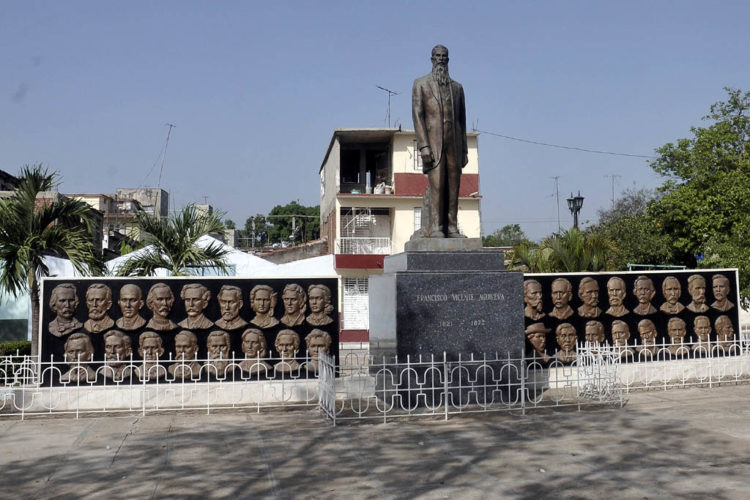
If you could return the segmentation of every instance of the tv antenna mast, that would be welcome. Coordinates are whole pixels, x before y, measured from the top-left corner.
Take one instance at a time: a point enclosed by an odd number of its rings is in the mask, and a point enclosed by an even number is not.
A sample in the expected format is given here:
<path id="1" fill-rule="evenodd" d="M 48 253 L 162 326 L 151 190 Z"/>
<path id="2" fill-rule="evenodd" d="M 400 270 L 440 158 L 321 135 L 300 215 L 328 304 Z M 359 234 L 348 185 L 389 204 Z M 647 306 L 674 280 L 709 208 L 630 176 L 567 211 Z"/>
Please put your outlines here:
<path id="1" fill-rule="evenodd" d="M 560 176 L 553 176 L 552 179 L 554 179 L 555 187 L 555 195 L 557 208 L 557 212 L 558 232 L 562 231 L 561 230 L 560 214 L 559 193 L 559 180 Z"/>
<path id="2" fill-rule="evenodd" d="M 171 130 L 176 126 L 170 123 L 165 123 L 169 128 L 164 148 L 164 153 L 162 159 L 157 187 L 160 188 L 160 184 L 162 176 L 163 168 L 165 163 L 167 150 L 168 145 L 171 134 Z"/>
<path id="3" fill-rule="evenodd" d="M 400 92 L 389 89 L 379 85 L 376 85 L 376 87 L 388 93 L 388 103 L 387 114 L 388 128 L 392 127 L 391 126 L 391 111 L 390 113 L 391 105 L 391 96 L 400 94 Z"/>

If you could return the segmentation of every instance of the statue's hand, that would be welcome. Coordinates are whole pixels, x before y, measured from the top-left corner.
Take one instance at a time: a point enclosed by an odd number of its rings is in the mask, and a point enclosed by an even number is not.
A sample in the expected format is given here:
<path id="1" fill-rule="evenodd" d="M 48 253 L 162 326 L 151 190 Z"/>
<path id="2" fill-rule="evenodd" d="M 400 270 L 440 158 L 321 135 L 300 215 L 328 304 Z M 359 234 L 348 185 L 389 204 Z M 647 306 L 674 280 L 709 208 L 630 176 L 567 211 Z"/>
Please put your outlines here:
<path id="1" fill-rule="evenodd" d="M 430 147 L 428 146 L 426 147 L 425 147 L 420 150 L 420 154 L 422 159 L 422 162 L 426 164 L 430 164 L 434 162 L 434 158 Z"/>

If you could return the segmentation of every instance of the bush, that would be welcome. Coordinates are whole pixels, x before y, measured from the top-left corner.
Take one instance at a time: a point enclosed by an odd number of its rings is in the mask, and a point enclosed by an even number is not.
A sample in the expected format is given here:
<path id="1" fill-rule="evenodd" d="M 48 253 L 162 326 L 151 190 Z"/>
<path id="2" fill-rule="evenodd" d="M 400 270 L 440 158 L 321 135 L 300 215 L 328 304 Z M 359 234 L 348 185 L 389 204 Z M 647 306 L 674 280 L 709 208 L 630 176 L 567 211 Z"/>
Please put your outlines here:
<path id="1" fill-rule="evenodd" d="M 31 341 L 10 341 L 0 343 L 0 356 L 9 355 L 27 355 L 31 354 Z"/>

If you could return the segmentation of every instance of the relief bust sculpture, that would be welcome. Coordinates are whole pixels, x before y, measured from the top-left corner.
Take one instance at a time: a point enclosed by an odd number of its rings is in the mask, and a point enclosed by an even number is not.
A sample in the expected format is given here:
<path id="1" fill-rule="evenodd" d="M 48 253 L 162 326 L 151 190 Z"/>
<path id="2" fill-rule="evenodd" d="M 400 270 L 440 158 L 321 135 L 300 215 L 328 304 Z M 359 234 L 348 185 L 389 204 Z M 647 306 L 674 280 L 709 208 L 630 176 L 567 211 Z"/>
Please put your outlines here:
<path id="1" fill-rule="evenodd" d="M 550 357 L 546 352 L 546 336 L 551 330 L 542 323 L 538 322 L 528 326 L 525 331 L 526 336 L 533 348 L 535 357 L 541 358 L 541 361 L 549 361 Z"/>
<path id="2" fill-rule="evenodd" d="M 317 373 L 319 369 L 320 357 L 321 353 L 325 354 L 329 353 L 332 342 L 331 336 L 325 331 L 318 329 L 313 329 L 305 338 L 307 352 L 310 358 L 306 366 L 307 371 Z"/>
<path id="3" fill-rule="evenodd" d="M 607 309 L 606 314 L 616 317 L 622 317 L 629 313 L 629 310 L 625 307 L 623 303 L 626 296 L 626 286 L 624 280 L 618 277 L 611 277 L 607 283 L 607 290 L 609 298 L 609 303 L 610 307 Z"/>
<path id="4" fill-rule="evenodd" d="M 87 320 L 84 324 L 84 328 L 88 331 L 94 333 L 100 333 L 113 327 L 115 322 L 110 318 L 108 314 L 113 302 L 111 289 L 105 285 L 100 283 L 96 283 L 89 286 L 86 293 L 86 302 L 89 316 Z"/>
<path id="5" fill-rule="evenodd" d="M 554 358 L 559 361 L 565 363 L 571 363 L 577 359 L 577 354 L 576 350 L 577 344 L 577 333 L 574 326 L 569 323 L 561 323 L 556 329 L 556 339 L 560 349 L 555 353 Z"/>
<path id="6" fill-rule="evenodd" d="M 136 330 L 141 328 L 146 324 L 146 320 L 141 316 L 139 312 L 142 308 L 144 304 L 141 290 L 137 285 L 131 284 L 127 284 L 121 287 L 118 302 L 122 315 L 116 322 L 117 327 L 123 330 L 130 331 Z"/>
<path id="7" fill-rule="evenodd" d="M 569 302 L 572 298 L 572 285 L 566 278 L 556 278 L 551 285 L 551 292 L 554 309 L 549 314 L 549 316 L 560 320 L 564 320 L 573 315 L 574 311 L 570 306 Z"/>
<path id="8" fill-rule="evenodd" d="M 687 309 L 695 313 L 704 313 L 710 309 L 706 303 L 706 282 L 703 276 L 695 274 L 690 276 L 688 279 L 688 291 L 692 299 L 692 301 L 687 305 Z"/>
<path id="9" fill-rule="evenodd" d="M 246 359 L 239 363 L 240 369 L 248 374 L 265 373 L 272 367 L 262 359 L 267 356 L 267 344 L 264 336 L 261 330 L 255 328 L 251 328 L 244 331 L 242 335 L 242 349 Z"/>
<path id="10" fill-rule="evenodd" d="M 96 374 L 87 364 L 93 359 L 94 349 L 90 337 L 84 333 L 79 332 L 71 335 L 66 341 L 64 347 L 64 358 L 70 369 L 66 373 L 62 374 L 60 380 L 64 383 L 71 383 L 94 382 L 96 379 Z"/>
<path id="11" fill-rule="evenodd" d="M 316 326 L 324 326 L 330 324 L 335 320 L 328 315 L 333 312 L 334 308 L 331 302 L 332 301 L 331 292 L 327 286 L 320 284 L 316 284 L 308 286 L 308 300 L 311 314 L 307 316 L 306 320 L 308 324 Z"/>
<path id="12" fill-rule="evenodd" d="M 271 328 L 279 324 L 279 320 L 274 317 L 274 312 L 277 301 L 277 294 L 269 285 L 255 285 L 250 292 L 250 306 L 257 315 L 249 321 L 254 325 L 264 329 Z"/>
<path id="13" fill-rule="evenodd" d="M 651 303 L 656 293 L 652 280 L 646 276 L 641 275 L 637 277 L 634 283 L 634 288 L 633 292 L 638 301 L 638 305 L 634 308 L 633 312 L 642 316 L 653 314 L 657 312 L 657 310 Z"/>
<path id="14" fill-rule="evenodd" d="M 711 304 L 711 307 L 719 311 L 725 312 L 733 308 L 734 305 L 728 298 L 730 291 L 730 284 L 728 278 L 721 274 L 712 275 L 712 286 L 715 302 Z"/>
<path id="15" fill-rule="evenodd" d="M 524 313 L 526 317 L 534 321 L 538 321 L 547 315 L 542 310 L 543 305 L 542 300 L 542 285 L 536 280 L 532 279 L 524 280 L 524 296 L 525 306 Z"/>
<path id="16" fill-rule="evenodd" d="M 238 286 L 223 285 L 217 295 L 220 308 L 221 316 L 216 322 L 216 326 L 226 330 L 232 330 L 242 328 L 249 324 L 238 315 L 243 305 L 242 295 L 242 291 Z"/>
<path id="17" fill-rule="evenodd" d="M 204 316 L 204 310 L 207 307 L 211 297 L 211 292 L 203 285 L 196 283 L 184 285 L 180 293 L 181 298 L 184 302 L 185 310 L 187 314 L 186 318 L 178 323 L 179 326 L 186 329 L 194 330 L 205 329 L 213 327 L 214 323 Z"/>
<path id="18" fill-rule="evenodd" d="M 285 312 L 280 321 L 287 326 L 291 327 L 301 325 L 305 319 L 305 315 L 307 295 L 302 287 L 297 284 L 287 284 L 284 288 L 282 294 L 282 300 Z"/>
<path id="19" fill-rule="evenodd" d="M 50 310 L 56 314 L 55 319 L 49 323 L 48 329 L 51 334 L 57 337 L 61 337 L 73 332 L 82 327 L 82 323 L 74 317 L 76 309 L 79 303 L 75 285 L 68 283 L 64 283 L 57 286 L 52 290 L 49 303 Z"/>
<path id="20" fill-rule="evenodd" d="M 597 317 L 601 314 L 601 310 L 598 306 L 599 298 L 599 286 L 596 280 L 590 277 L 585 277 L 579 282 L 578 295 L 583 303 L 578 309 L 578 316 L 586 318 L 593 318 Z"/>
<path id="21" fill-rule="evenodd" d="M 177 324 L 168 318 L 175 299 L 170 287 L 164 283 L 156 283 L 150 289 L 147 295 L 147 307 L 152 311 L 153 315 L 146 325 L 150 330 L 161 331 L 169 331 L 177 328 Z"/>
<path id="22" fill-rule="evenodd" d="M 103 372 L 105 377 L 118 382 L 130 377 L 131 373 L 129 365 L 132 355 L 131 338 L 119 330 L 110 330 L 104 334 L 105 360 L 105 366 Z"/>
<path id="23" fill-rule="evenodd" d="M 274 344 L 275 348 L 281 359 L 274 367 L 275 373 L 290 373 L 299 370 L 300 365 L 294 358 L 299 349 L 300 343 L 300 339 L 298 334 L 292 330 L 286 329 L 278 333 Z"/>
<path id="24" fill-rule="evenodd" d="M 673 276 L 667 276 L 662 283 L 663 294 L 665 298 L 666 302 L 659 307 L 661 311 L 668 314 L 677 314 L 684 310 L 685 306 L 679 302 L 682 291 L 681 290 L 681 285 L 678 279 Z"/>
<path id="25" fill-rule="evenodd" d="M 138 343 L 139 343 L 138 352 L 142 360 L 136 369 L 136 373 L 139 379 L 144 380 L 152 380 L 164 378 L 166 375 L 166 370 L 159 364 L 159 360 L 164 353 L 163 343 L 159 334 L 152 331 L 145 331 L 139 336 Z"/>
<path id="26" fill-rule="evenodd" d="M 169 366 L 168 371 L 174 378 L 182 380 L 199 378 L 201 365 L 196 360 L 198 349 L 198 343 L 197 336 L 192 332 L 188 330 L 183 330 L 175 335 L 174 343 L 176 363 Z"/>

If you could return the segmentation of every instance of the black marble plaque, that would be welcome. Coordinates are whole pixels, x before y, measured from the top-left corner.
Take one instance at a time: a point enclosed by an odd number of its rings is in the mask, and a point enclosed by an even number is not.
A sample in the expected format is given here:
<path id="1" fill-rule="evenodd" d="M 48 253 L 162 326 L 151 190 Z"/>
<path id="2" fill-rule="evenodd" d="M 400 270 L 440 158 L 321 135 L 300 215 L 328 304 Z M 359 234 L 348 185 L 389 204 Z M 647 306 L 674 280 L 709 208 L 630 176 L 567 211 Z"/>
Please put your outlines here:
<path id="1" fill-rule="evenodd" d="M 463 256 L 462 270 L 452 270 L 449 266 L 457 257 L 448 252 L 444 257 L 445 270 L 420 270 L 407 270 L 376 275 L 370 278 L 370 352 L 377 356 L 398 355 L 400 361 L 407 357 L 442 358 L 444 351 L 449 360 L 468 359 L 472 354 L 476 357 L 497 355 L 502 358 L 521 356 L 523 348 L 523 308 L 522 291 L 523 275 L 519 272 L 493 271 L 482 270 L 487 264 L 487 256 L 477 252 L 479 270 L 466 270 L 469 257 Z M 404 260 L 424 262 L 425 258 L 415 259 L 404 258 L 403 254 L 394 256 L 400 265 Z M 441 263 L 440 253 L 430 257 L 433 265 Z"/>

